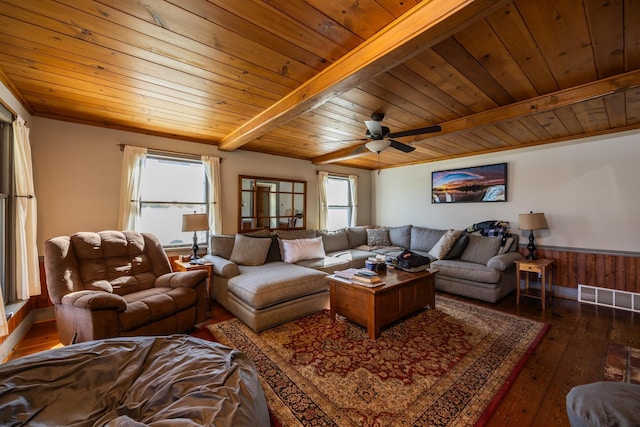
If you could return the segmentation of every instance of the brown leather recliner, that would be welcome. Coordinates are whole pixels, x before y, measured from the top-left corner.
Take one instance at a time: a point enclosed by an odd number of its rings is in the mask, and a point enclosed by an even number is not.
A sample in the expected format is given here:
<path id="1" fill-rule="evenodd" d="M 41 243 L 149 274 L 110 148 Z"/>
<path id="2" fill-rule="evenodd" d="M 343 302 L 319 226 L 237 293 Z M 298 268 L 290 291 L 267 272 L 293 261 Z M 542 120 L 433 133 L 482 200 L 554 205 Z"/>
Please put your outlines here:
<path id="1" fill-rule="evenodd" d="M 132 231 L 103 231 L 99 232 L 80 232 L 72 235 L 53 238 L 45 242 L 45 265 L 47 286 L 50 298 L 54 305 L 58 331 L 62 344 L 122 336 L 159 335 L 186 332 L 196 324 L 205 320 L 207 311 L 207 273 L 204 269 L 185 272 L 172 272 L 168 258 L 158 239 L 154 235 Z"/>

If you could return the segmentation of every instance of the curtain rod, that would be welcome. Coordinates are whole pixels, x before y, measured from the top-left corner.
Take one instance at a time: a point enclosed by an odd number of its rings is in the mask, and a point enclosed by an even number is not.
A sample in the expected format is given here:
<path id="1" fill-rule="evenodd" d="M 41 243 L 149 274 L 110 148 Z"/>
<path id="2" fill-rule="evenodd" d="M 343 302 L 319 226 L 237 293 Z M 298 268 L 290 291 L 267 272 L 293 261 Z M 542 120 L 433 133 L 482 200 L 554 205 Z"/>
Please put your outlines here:
<path id="1" fill-rule="evenodd" d="M 326 171 L 322 171 L 334 176 L 348 177 L 352 175 L 354 175 L 358 176 L 360 175 L 354 174 L 345 174 L 337 173 Z M 321 172 L 320 170 L 316 170 L 316 175 L 317 175 Z"/>
<path id="2" fill-rule="evenodd" d="M 128 145 L 134 147 L 143 148 L 147 148 L 147 150 L 154 152 L 168 154 L 181 156 L 186 157 L 199 158 L 203 155 L 185 153 L 167 150 L 157 149 L 145 147 L 141 147 L 128 144 L 117 144 L 118 148 L 119 146 L 120 151 L 124 151 L 124 147 Z M 223 158 L 219 158 L 221 163 L 222 162 Z"/>

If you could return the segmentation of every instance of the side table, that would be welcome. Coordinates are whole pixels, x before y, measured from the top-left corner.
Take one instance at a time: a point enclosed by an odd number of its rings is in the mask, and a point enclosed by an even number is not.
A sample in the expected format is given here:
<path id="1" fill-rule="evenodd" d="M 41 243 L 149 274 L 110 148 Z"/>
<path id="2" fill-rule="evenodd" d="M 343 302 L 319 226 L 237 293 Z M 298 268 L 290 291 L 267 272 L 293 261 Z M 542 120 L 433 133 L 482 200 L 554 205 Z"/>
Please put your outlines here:
<path id="1" fill-rule="evenodd" d="M 206 270 L 208 274 L 207 285 L 208 296 L 211 304 L 212 295 L 212 291 L 211 287 L 212 283 L 212 264 L 192 264 L 187 261 L 181 261 L 177 258 L 174 262 L 174 271 L 183 271 L 202 270 Z"/>
<path id="2" fill-rule="evenodd" d="M 517 304 L 519 304 L 521 296 L 540 299 L 543 311 L 545 309 L 547 292 L 547 285 L 548 289 L 549 298 L 552 299 L 552 284 L 553 274 L 552 267 L 554 263 L 554 259 L 544 259 L 530 260 L 529 259 L 516 261 L 517 276 L 516 278 L 517 282 L 516 286 L 517 294 Z M 533 273 L 538 273 L 541 277 L 541 284 L 539 293 L 535 290 L 529 288 L 529 273 Z M 525 289 L 522 290 L 520 284 L 521 272 L 525 272 Z"/>

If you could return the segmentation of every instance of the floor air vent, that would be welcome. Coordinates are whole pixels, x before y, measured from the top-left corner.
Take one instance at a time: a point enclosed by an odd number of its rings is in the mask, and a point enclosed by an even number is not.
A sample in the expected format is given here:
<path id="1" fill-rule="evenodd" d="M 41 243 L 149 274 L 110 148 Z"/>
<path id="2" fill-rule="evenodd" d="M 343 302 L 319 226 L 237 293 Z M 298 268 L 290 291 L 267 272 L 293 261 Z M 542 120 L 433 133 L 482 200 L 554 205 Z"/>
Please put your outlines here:
<path id="1" fill-rule="evenodd" d="M 640 293 L 629 292 L 585 285 L 579 285 L 578 292 L 578 302 L 586 303 L 622 309 L 636 312 L 640 312 Z"/>

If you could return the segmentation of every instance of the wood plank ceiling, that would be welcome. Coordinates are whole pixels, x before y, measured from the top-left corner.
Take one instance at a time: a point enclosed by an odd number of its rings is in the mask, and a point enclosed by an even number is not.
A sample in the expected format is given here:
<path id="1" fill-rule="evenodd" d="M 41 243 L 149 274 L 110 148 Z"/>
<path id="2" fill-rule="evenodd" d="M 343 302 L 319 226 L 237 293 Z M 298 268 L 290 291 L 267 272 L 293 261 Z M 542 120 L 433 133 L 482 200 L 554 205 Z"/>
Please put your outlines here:
<path id="1" fill-rule="evenodd" d="M 318 164 L 330 162 L 367 169 L 385 168 L 510 149 L 640 128 L 640 0 L 518 0 L 514 1 L 450 0 L 148 0 L 0 0 L 0 79 L 35 116 L 127 130 L 216 145 L 223 150 L 242 149 L 309 160 Z M 442 132 L 395 139 L 417 148 L 408 154 L 390 147 L 378 155 L 364 148 L 366 127 L 363 122 L 375 111 L 386 114 L 382 123 L 394 132 L 440 124 Z"/>

